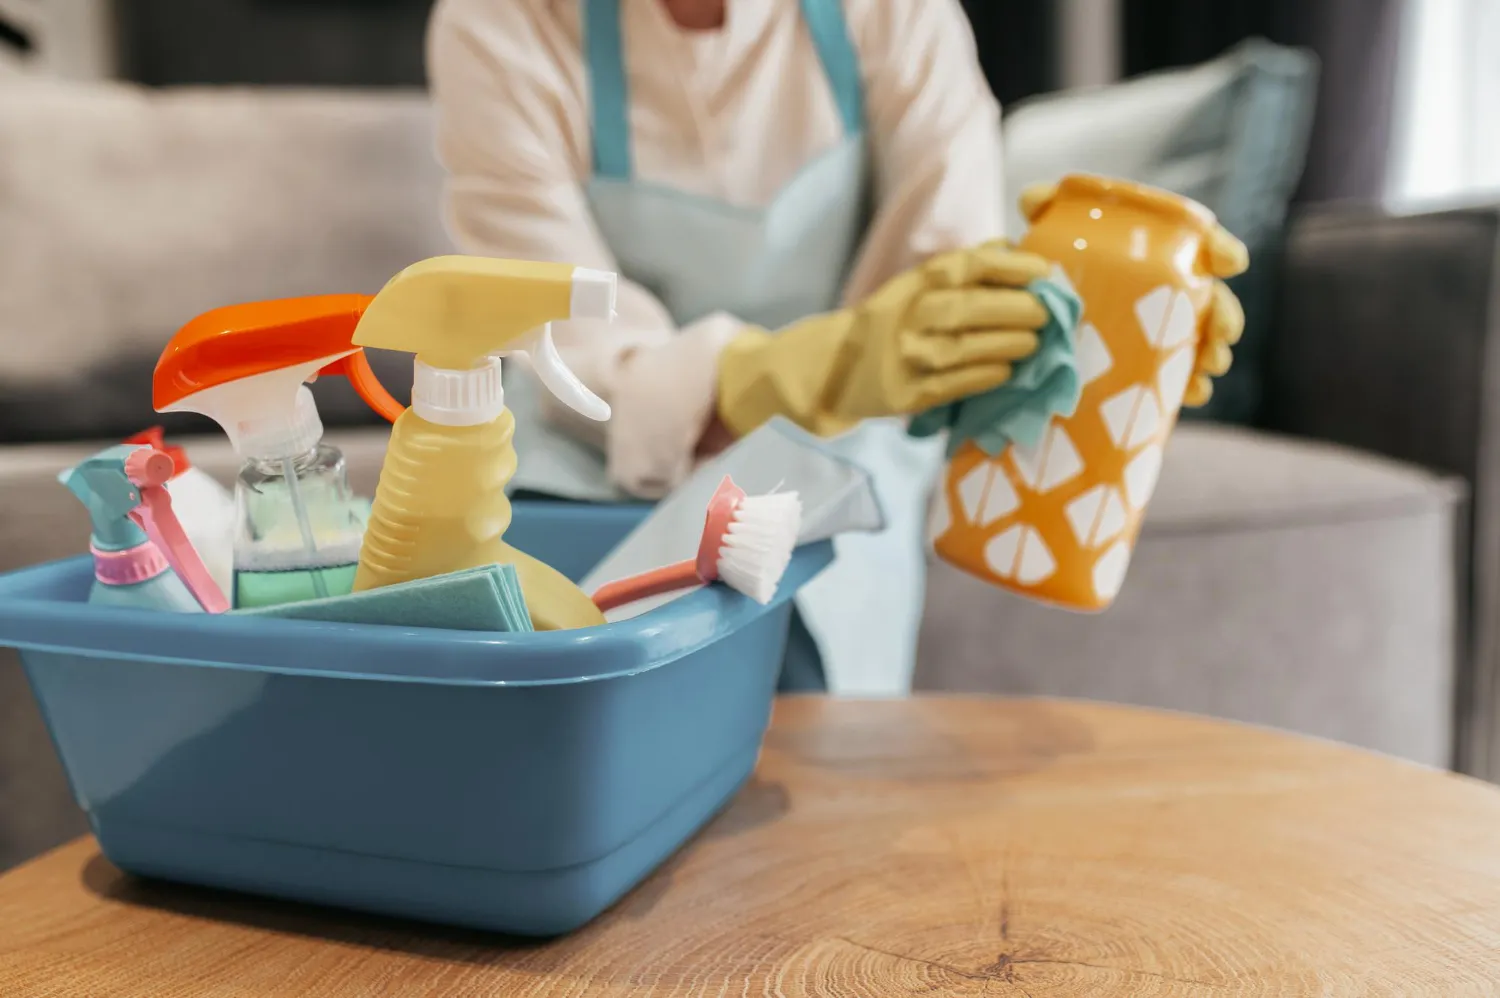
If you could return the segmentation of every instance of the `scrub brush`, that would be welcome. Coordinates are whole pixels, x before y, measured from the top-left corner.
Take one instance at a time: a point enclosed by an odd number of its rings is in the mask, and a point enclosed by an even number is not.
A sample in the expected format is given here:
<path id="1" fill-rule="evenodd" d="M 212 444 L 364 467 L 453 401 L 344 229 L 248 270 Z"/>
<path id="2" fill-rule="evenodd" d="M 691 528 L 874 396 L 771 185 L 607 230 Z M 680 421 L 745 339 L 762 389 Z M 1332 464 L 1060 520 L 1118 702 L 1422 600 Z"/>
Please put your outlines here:
<path id="1" fill-rule="evenodd" d="M 696 558 L 606 584 L 593 594 L 593 602 L 603 612 L 657 595 L 719 581 L 762 604 L 770 603 L 789 564 L 800 531 L 801 503 L 796 493 L 779 493 L 750 497 L 727 476 L 721 483 L 709 503 L 704 530 Z"/>

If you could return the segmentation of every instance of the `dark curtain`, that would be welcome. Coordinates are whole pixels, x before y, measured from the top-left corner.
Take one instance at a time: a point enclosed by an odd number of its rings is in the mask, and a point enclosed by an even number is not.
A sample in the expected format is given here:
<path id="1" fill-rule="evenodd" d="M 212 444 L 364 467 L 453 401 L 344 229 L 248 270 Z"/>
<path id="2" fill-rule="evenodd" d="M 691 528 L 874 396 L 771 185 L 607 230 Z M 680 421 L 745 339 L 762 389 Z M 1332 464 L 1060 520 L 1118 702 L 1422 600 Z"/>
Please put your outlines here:
<path id="1" fill-rule="evenodd" d="M 1321 62 L 1319 99 L 1308 161 L 1297 200 L 1376 199 L 1383 196 L 1391 130 L 1402 0 L 1124 0 L 1124 64 L 1127 75 L 1206 61 L 1246 37 L 1261 36 L 1278 43 L 1310 48 Z"/>
<path id="2" fill-rule="evenodd" d="M 115 4 L 122 70 L 131 80 L 152 85 L 243 84 L 335 86 L 421 86 L 425 82 L 423 45 L 427 18 L 433 0 L 128 0 Z"/>
<path id="3" fill-rule="evenodd" d="M 973 27 L 980 60 L 991 87 L 1004 107 L 1022 98 L 1055 89 L 1059 83 L 1056 4 L 1037 0 L 962 0 Z"/>
<path id="4" fill-rule="evenodd" d="M 423 35 L 432 0 L 132 0 L 117 5 L 122 67 L 129 78 L 152 85 L 225 83 L 337 85 L 421 85 L 423 81 Z M 991 86 L 1003 105 L 1058 86 L 1056 5 L 1045 0 L 961 0 L 975 30 L 980 58 Z M 0 44 L 13 41 L 0 23 Z"/>

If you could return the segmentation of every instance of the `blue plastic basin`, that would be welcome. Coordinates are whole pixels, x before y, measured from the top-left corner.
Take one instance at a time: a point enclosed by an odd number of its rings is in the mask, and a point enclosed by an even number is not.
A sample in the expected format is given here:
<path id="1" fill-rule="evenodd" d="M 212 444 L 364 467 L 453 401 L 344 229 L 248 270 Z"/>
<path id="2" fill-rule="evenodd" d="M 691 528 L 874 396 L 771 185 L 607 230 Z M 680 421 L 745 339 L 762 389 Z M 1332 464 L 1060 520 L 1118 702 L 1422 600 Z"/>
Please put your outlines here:
<path id="1" fill-rule="evenodd" d="M 768 722 L 795 592 L 833 559 L 830 544 L 800 549 L 773 604 L 765 607 L 721 587 L 708 587 L 632 620 L 581 631 L 507 635 L 254 618 L 148 613 L 87 605 L 92 563 L 85 557 L 0 575 L 0 644 L 17 648 L 74 792 L 109 860 L 136 874 L 523 935 L 555 936 L 588 922 L 645 877 L 719 810 L 750 775 Z M 646 508 L 517 502 L 508 541 L 578 577 L 588 570 L 646 513 Z"/>

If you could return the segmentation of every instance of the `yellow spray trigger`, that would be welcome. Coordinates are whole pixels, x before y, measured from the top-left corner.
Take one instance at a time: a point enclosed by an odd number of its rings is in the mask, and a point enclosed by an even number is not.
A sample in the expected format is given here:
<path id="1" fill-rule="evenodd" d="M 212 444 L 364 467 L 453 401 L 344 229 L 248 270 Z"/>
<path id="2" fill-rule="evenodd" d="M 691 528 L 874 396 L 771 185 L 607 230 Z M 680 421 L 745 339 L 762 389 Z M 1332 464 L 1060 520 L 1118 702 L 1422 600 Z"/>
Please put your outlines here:
<path id="1" fill-rule="evenodd" d="M 610 409 L 565 366 L 551 339 L 549 323 L 554 320 L 576 318 L 613 319 L 617 285 L 616 274 L 565 264 L 465 256 L 443 256 L 421 261 L 396 274 L 367 306 L 352 339 L 356 345 L 411 352 L 428 368 L 451 371 L 468 371 L 480 367 L 491 356 L 519 352 L 528 352 L 540 379 L 561 401 L 593 420 L 608 419 Z"/>

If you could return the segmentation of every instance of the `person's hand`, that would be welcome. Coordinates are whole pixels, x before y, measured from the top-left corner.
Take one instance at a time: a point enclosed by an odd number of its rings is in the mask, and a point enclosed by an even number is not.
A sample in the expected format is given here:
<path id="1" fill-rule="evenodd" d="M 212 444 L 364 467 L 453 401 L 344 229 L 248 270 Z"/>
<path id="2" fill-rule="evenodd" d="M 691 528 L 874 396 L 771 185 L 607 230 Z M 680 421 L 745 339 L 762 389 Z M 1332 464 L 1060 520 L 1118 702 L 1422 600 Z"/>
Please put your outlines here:
<path id="1" fill-rule="evenodd" d="M 1239 275 L 1249 266 L 1248 252 L 1243 243 L 1221 226 L 1216 225 L 1208 235 L 1205 257 L 1207 267 L 1214 278 L 1209 305 L 1201 321 L 1199 347 L 1195 372 L 1184 396 L 1183 406 L 1200 407 L 1208 402 L 1213 392 L 1213 379 L 1226 373 L 1232 365 L 1232 348 L 1242 336 L 1245 319 L 1241 303 L 1222 279 Z M 1019 199 L 1022 215 L 1030 223 L 1054 197 L 1059 186 L 1054 182 L 1029 185 L 1022 192 Z"/>
<path id="2" fill-rule="evenodd" d="M 855 418 L 910 414 L 990 390 L 1010 379 L 1013 363 L 1033 354 L 1039 345 L 1037 332 L 1049 319 L 1045 307 L 1024 287 L 1047 273 L 1051 264 L 1037 255 L 1019 252 L 999 242 L 967 250 L 944 253 L 887 283 L 854 310 L 853 321 L 859 342 L 868 346 L 854 354 L 848 372 L 830 406 L 840 416 Z"/>
<path id="3" fill-rule="evenodd" d="M 862 419 L 913 414 L 994 388 L 1010 378 L 1013 364 L 1037 350 L 1037 332 L 1049 318 L 1045 308 L 1024 286 L 1050 271 L 1048 261 L 997 242 L 939 255 L 886 283 L 857 307 L 803 319 L 776 334 L 749 328 L 728 345 L 719 359 L 719 413 L 724 425 L 740 436 L 779 414 L 819 434 L 832 435 Z"/>
<path id="4" fill-rule="evenodd" d="M 1221 227 L 1216 227 L 1209 237 L 1209 264 L 1215 276 L 1209 307 L 1201 323 L 1201 332 L 1195 373 L 1184 397 L 1184 406 L 1199 407 L 1208 402 L 1213 392 L 1213 379 L 1226 373 L 1232 365 L 1232 349 L 1243 333 L 1245 318 L 1241 303 L 1221 278 L 1242 273 L 1248 265 L 1248 253 L 1243 244 Z"/>

